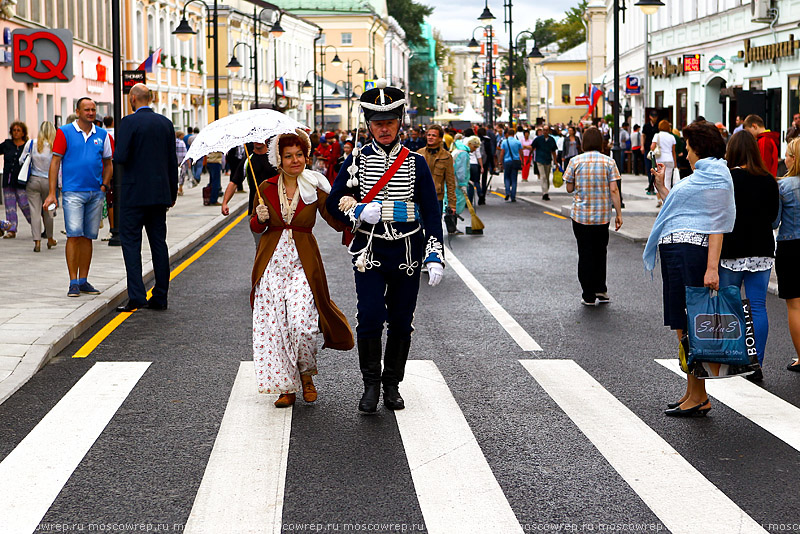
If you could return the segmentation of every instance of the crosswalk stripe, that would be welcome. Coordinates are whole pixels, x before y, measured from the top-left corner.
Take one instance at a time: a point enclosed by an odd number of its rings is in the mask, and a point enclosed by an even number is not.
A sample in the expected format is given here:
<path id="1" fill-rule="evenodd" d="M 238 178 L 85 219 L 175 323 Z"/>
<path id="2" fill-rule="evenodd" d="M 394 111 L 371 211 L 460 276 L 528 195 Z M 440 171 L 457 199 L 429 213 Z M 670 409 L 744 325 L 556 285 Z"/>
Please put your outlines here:
<path id="1" fill-rule="evenodd" d="M 426 360 L 408 361 L 402 391 L 408 407 L 395 413 L 397 422 L 411 471 L 413 481 L 428 533 L 433 534 L 458 532 L 483 534 L 487 532 L 521 533 L 522 529 L 482 452 L 463 414 L 434 362 Z"/>
<path id="2" fill-rule="evenodd" d="M 257 390 L 254 365 L 252 361 L 242 361 L 240 365 L 216 440 L 184 531 L 192 534 L 230 532 L 240 534 L 265 534 L 281 532 L 281 526 L 292 414 L 292 408 L 276 409 L 272 404 L 277 396 L 260 394 Z"/>
<path id="3" fill-rule="evenodd" d="M 800 452 L 800 409 L 741 377 L 731 377 L 733 378 L 705 380 L 707 393 L 783 441 Z M 679 375 L 685 377 L 677 359 L 655 359 L 656 362 Z"/>
<path id="4" fill-rule="evenodd" d="M 610 393 L 575 362 L 571 360 L 520 360 L 520 362 L 601 453 L 644 502 L 673 534 L 693 534 L 766 533 L 764 529 L 699 472 L 662 438 Z"/>
<path id="5" fill-rule="evenodd" d="M 445 247 L 447 262 L 484 306 L 495 318 L 520 347 L 524 351 L 542 351 L 541 347 L 497 301 L 458 259 L 449 248 Z"/>
<path id="6" fill-rule="evenodd" d="M 149 366 L 151 362 L 98 362 L 79 380 L 0 464 L 0 532 L 16 533 L 33 532 L 67 481 Z"/>

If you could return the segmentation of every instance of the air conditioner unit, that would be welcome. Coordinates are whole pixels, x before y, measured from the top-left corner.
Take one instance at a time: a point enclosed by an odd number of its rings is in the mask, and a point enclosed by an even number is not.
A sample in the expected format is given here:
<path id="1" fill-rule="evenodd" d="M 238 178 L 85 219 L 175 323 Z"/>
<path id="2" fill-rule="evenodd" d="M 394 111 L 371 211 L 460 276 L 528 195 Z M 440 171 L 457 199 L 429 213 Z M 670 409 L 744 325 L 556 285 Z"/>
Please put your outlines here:
<path id="1" fill-rule="evenodd" d="M 772 22 L 774 18 L 774 12 L 772 9 L 772 0 L 751 0 L 751 22 L 768 23 Z"/>

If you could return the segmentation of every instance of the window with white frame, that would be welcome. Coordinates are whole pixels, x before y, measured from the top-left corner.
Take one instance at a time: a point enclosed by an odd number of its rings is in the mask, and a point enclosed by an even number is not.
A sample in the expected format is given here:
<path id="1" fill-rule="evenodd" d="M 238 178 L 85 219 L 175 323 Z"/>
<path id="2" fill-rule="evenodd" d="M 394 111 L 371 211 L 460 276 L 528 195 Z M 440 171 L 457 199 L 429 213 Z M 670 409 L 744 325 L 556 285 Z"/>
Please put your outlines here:
<path id="1" fill-rule="evenodd" d="M 341 37 L 341 44 L 344 45 L 352 45 L 352 33 L 350 32 L 342 32 Z"/>

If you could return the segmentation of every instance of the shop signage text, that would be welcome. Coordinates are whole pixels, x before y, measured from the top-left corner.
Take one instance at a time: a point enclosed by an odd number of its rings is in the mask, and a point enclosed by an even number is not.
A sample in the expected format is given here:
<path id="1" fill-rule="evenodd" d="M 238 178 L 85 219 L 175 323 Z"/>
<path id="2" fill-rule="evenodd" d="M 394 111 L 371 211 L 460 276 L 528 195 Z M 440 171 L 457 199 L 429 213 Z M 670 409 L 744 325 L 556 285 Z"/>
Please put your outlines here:
<path id="1" fill-rule="evenodd" d="M 749 63 L 771 61 L 774 63 L 781 57 L 793 57 L 796 49 L 800 48 L 800 41 L 795 40 L 793 34 L 790 34 L 788 41 L 753 47 L 750 45 L 751 39 L 744 39 L 744 50 L 738 52 L 738 57 L 743 59 L 746 67 Z"/>
<path id="2" fill-rule="evenodd" d="M 122 74 L 123 94 L 129 94 L 132 87 L 138 83 L 146 83 L 146 75 L 145 71 L 133 70 L 132 71 L 124 70 Z"/>
<path id="3" fill-rule="evenodd" d="M 664 77 L 669 78 L 673 76 L 680 76 L 684 74 L 684 70 L 682 62 L 682 58 L 678 58 L 676 63 L 672 63 L 666 56 L 661 63 L 649 63 L 649 67 L 648 70 L 650 77 Z"/>
<path id="4" fill-rule="evenodd" d="M 17 82 L 26 83 L 65 83 L 71 81 L 73 77 L 72 62 L 73 56 L 72 31 L 64 29 L 51 30 L 33 29 L 20 29 L 12 31 L 12 52 L 13 56 L 12 79 Z"/>
<path id="5" fill-rule="evenodd" d="M 640 94 L 640 82 L 638 76 L 626 76 L 625 94 L 636 95 Z"/>

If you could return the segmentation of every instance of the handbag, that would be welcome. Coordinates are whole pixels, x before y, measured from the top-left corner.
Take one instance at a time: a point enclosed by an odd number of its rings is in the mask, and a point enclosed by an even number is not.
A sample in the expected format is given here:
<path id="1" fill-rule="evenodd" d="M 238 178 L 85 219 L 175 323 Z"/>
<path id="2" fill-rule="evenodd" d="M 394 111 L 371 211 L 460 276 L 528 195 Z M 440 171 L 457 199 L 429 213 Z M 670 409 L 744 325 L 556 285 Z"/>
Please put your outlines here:
<path id="1" fill-rule="evenodd" d="M 656 143 L 656 147 L 648 152 L 648 158 L 658 158 L 661 156 L 661 152 L 660 145 L 658 142 L 658 137 L 659 139 L 660 132 L 654 136 L 653 141 L 654 142 Z"/>
<path id="2" fill-rule="evenodd" d="M 24 160 L 21 166 L 17 179 L 18 184 L 22 185 L 26 185 L 31 175 L 32 170 L 31 166 L 32 156 L 31 152 L 33 148 L 33 140 L 31 140 L 30 144 L 27 148 L 27 151 L 24 155 Z"/>
<path id="3" fill-rule="evenodd" d="M 563 176 L 563 172 L 559 166 L 554 167 L 552 182 L 554 187 L 559 188 L 564 184 Z"/>
<path id="4" fill-rule="evenodd" d="M 751 364 L 746 343 L 747 326 L 739 288 L 735 286 L 720 287 L 715 296 L 710 289 L 705 287 L 686 287 L 686 304 L 688 323 L 689 352 L 687 362 L 690 369 L 694 361 L 708 362 L 738 366 Z"/>

